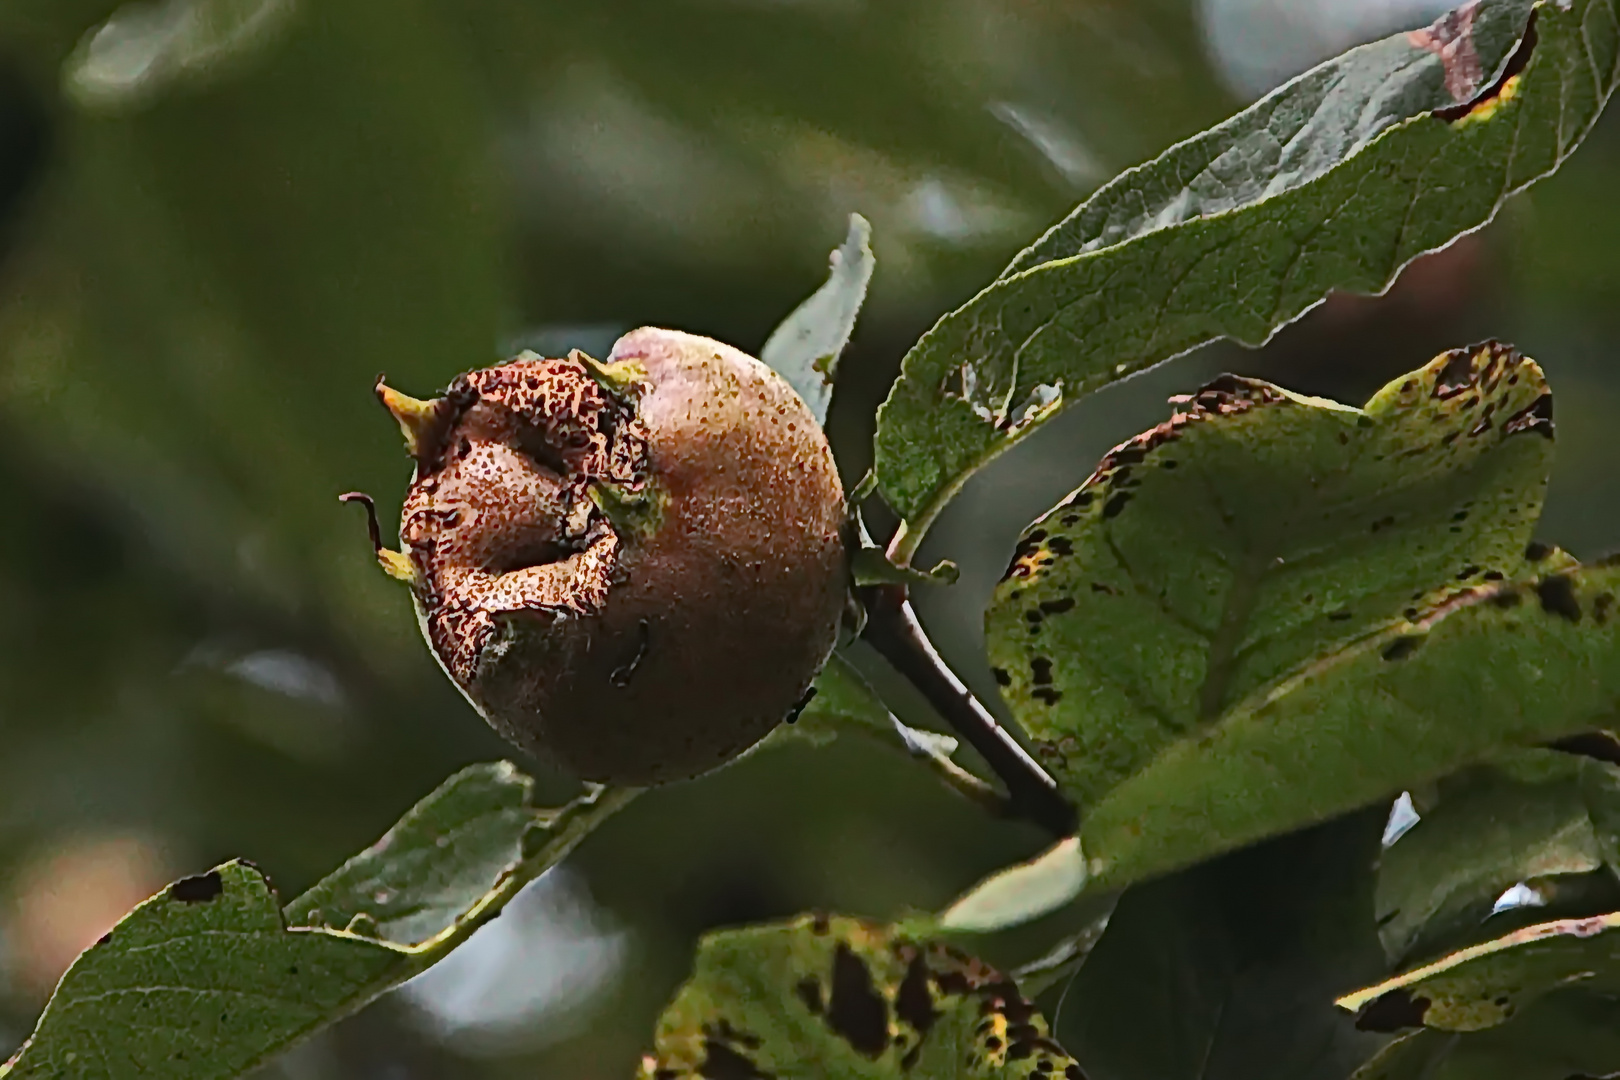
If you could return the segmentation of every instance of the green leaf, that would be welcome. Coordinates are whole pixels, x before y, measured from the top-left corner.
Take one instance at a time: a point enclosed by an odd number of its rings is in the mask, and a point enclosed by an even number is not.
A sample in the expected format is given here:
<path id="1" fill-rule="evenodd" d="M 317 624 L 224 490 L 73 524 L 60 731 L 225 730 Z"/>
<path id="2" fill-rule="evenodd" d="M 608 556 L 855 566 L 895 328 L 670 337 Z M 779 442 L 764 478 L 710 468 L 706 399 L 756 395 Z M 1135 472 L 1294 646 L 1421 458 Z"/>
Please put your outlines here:
<path id="1" fill-rule="evenodd" d="M 1573 1077 L 1611 1076 L 1620 1070 L 1620 1001 L 1577 991 L 1564 991 L 1542 999 L 1508 1023 L 1481 1033 L 1454 1034 L 1425 1029 L 1395 1041 L 1357 1073 L 1352 1080 L 1569 1080 Z"/>
<path id="2" fill-rule="evenodd" d="M 1387 970 L 1372 918 L 1374 876 L 1384 815 L 1369 810 L 1125 890 L 1102 936 L 1067 989 L 1057 1021 L 1059 1036 L 1093 1080 L 1340 1080 L 1380 1048 L 1381 1037 L 1356 1031 L 1352 1018 L 1334 1007 L 1334 996 Z"/>
<path id="3" fill-rule="evenodd" d="M 838 361 L 852 334 L 875 264 L 870 245 L 870 225 L 860 214 L 851 214 L 845 242 L 831 253 L 829 279 L 779 325 L 761 349 L 760 359 L 788 380 L 820 422 L 825 422 L 832 395 Z"/>
<path id="4" fill-rule="evenodd" d="M 595 790 L 558 811 L 529 807 L 532 782 L 505 762 L 463 769 L 411 810 L 385 837 L 282 910 L 267 878 L 240 860 L 178 882 L 134 910 L 68 969 L 29 1040 L 0 1073 L 12 1079 L 67 1077 L 118 1080 L 132 1075 L 210 1080 L 237 1077 L 316 1030 L 354 1011 L 444 957 L 490 919 L 526 884 L 560 860 L 590 829 L 634 798 L 634 790 Z"/>
<path id="5" fill-rule="evenodd" d="M 1046 1023 L 1010 978 L 951 948 L 906 937 L 889 928 L 846 917 L 804 916 L 790 922 L 713 933 L 701 942 L 694 974 L 659 1020 L 654 1051 L 642 1061 L 642 1080 L 706 1077 L 867 1080 L 1054 1077 L 1081 1080 L 1080 1070 L 1049 1036 Z"/>
<path id="6" fill-rule="evenodd" d="M 1620 703 L 1620 622 L 1611 618 L 1620 568 L 1571 569 L 1570 557 L 1529 541 L 1551 462 L 1551 402 L 1535 365 L 1504 346 L 1489 344 L 1448 354 L 1383 389 L 1361 410 L 1297 396 L 1257 381 L 1225 377 L 1189 399 L 1171 420 L 1115 449 L 1080 489 L 1027 532 L 987 615 L 989 650 L 998 680 L 1040 758 L 1084 809 L 1081 839 L 1097 888 L 1113 887 L 1364 805 L 1453 770 L 1499 746 L 1541 741 L 1591 727 Z"/>
<path id="7" fill-rule="evenodd" d="M 875 467 L 885 498 L 909 522 L 906 543 L 913 545 L 970 473 L 1068 405 L 1106 384 L 1222 336 L 1257 345 L 1335 290 L 1383 291 L 1406 263 L 1491 220 L 1507 196 L 1555 170 L 1595 122 L 1620 72 L 1620 39 L 1612 0 L 1537 4 L 1533 29 L 1513 56 L 1528 63 L 1462 109 L 1448 89 L 1436 36 L 1400 35 L 1357 49 L 1302 76 L 1247 110 L 1110 183 L 1011 265 L 1005 276 L 935 325 L 912 349 L 878 420 Z M 1468 4 L 1467 31 L 1453 45 L 1453 86 L 1470 51 L 1487 73 L 1503 64 L 1526 22 L 1523 0 Z"/>
<path id="8" fill-rule="evenodd" d="M 202 876 L 183 879 L 140 906 L 75 962 L 63 978 L 32 1038 L 3 1072 L 7 1077 L 118 1080 L 135 1075 L 191 1078 L 239 1076 L 287 1045 L 351 1011 L 414 971 L 407 951 L 353 934 L 326 930 L 288 931 L 267 878 L 247 863 L 230 862 Z"/>
<path id="9" fill-rule="evenodd" d="M 1377 912 L 1381 938 L 1390 957 L 1397 960 L 1423 948 L 1426 942 L 1479 927 L 1491 914 L 1495 900 L 1516 883 L 1594 872 L 1604 866 L 1609 810 L 1620 803 L 1620 769 L 1588 758 L 1545 750 L 1524 750 L 1502 755 L 1490 763 L 1440 780 L 1438 801 L 1382 855 L 1378 880 Z"/>
<path id="10" fill-rule="evenodd" d="M 952 903 L 939 917 L 938 924 L 943 930 L 983 932 L 1024 923 L 1062 907 L 1082 892 L 1088 880 L 1087 865 L 1077 837 L 1070 837 L 1059 842 L 1036 858 L 1007 868 L 989 877 Z"/>
<path id="11" fill-rule="evenodd" d="M 471 766 L 457 773 L 400 819 L 384 837 L 288 904 L 283 912 L 290 926 L 343 928 L 357 916 L 376 926 L 373 935 L 397 944 L 418 945 L 452 927 L 487 895 L 491 886 L 526 860 L 550 866 L 563 858 L 603 816 L 596 804 L 620 806 L 620 795 L 595 786 L 579 800 L 557 811 L 531 805 L 533 781 L 506 761 Z"/>
<path id="12" fill-rule="evenodd" d="M 1440 776 L 1503 745 L 1534 743 L 1591 726 L 1594 717 L 1610 715 L 1620 697 L 1620 621 L 1608 616 L 1620 586 L 1620 566 L 1558 572 L 1545 577 L 1464 591 L 1424 603 L 1413 621 L 1398 617 L 1385 628 L 1298 671 L 1226 712 L 1216 729 L 1176 744 L 1097 806 L 1081 836 L 1102 882 L 1137 877 L 1389 796 L 1393 792 Z"/>
<path id="13" fill-rule="evenodd" d="M 1535 924 L 1481 944 L 1472 946 L 1340 999 L 1337 1005 L 1357 1015 L 1357 1025 L 1367 1030 L 1394 1031 L 1421 1026 L 1445 1031 L 1470 1032 L 1499 1026 L 1548 993 L 1572 985 L 1604 994 L 1620 993 L 1620 911 L 1586 918 L 1562 919 Z"/>

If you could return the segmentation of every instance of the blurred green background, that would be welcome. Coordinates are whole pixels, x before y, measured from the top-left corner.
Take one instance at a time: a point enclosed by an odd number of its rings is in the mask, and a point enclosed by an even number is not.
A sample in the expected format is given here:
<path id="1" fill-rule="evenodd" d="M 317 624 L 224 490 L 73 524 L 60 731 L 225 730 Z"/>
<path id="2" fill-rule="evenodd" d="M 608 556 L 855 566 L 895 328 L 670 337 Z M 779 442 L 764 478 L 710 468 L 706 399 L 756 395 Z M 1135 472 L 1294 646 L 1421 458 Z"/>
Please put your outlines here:
<path id="1" fill-rule="evenodd" d="M 417 637 L 406 593 L 375 569 L 359 515 L 334 497 L 351 487 L 371 491 L 391 520 L 410 472 L 396 432 L 369 393 L 375 375 L 421 395 L 519 345 L 602 352 L 621 330 L 652 322 L 710 334 L 752 350 L 819 280 L 851 210 L 872 220 L 879 268 L 829 423 L 848 477 L 865 470 L 874 411 L 908 344 L 1091 189 L 1330 53 L 1435 16 L 1433 0 L 617 0 L 567 4 L 527 0 L 13 0 L 0 10 L 0 483 L 7 495 L 0 574 L 0 1042 L 19 1043 L 64 965 L 124 910 L 172 877 L 242 854 L 292 895 L 371 840 L 455 767 L 509 753 L 445 682 Z M 628 1076 L 703 929 L 821 906 L 882 917 L 941 903 L 985 871 L 1040 848 L 1035 830 L 985 819 L 907 761 L 859 745 L 769 753 L 639 801 L 440 969 L 266 1070 L 267 1076 L 315 1080 Z M 1215 346 L 1101 393 L 986 470 L 940 521 L 923 556 L 958 560 L 963 580 L 921 601 L 942 649 L 984 694 L 994 693 L 979 653 L 979 613 L 1022 525 L 1080 481 L 1104 449 L 1166 416 L 1165 398 L 1228 369 L 1355 401 L 1444 348 L 1492 335 L 1513 340 L 1545 365 L 1558 394 L 1560 461 L 1542 534 L 1588 558 L 1620 545 L 1620 371 L 1613 343 L 1620 316 L 1620 117 L 1611 115 L 1561 174 L 1512 203 L 1497 224 L 1412 267 L 1385 298 L 1335 297 L 1258 353 Z M 570 781 L 535 765 L 548 796 L 566 798 Z"/>

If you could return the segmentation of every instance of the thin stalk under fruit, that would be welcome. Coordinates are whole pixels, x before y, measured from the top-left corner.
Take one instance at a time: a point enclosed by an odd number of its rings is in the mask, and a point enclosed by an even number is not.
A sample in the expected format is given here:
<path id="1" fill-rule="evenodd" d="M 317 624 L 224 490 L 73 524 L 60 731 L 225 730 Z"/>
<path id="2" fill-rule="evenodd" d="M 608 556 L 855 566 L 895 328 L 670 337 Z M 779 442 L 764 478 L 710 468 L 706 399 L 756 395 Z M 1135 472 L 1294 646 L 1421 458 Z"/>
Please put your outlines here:
<path id="1" fill-rule="evenodd" d="M 1019 815 L 1043 827 L 1059 838 L 1073 835 L 1078 827 L 1078 812 L 1063 795 L 1054 779 L 1033 759 L 944 662 L 924 632 L 903 586 L 877 586 L 862 591 L 867 602 L 868 620 L 864 636 L 882 656 L 923 694 L 933 708 L 976 750 L 1007 787 L 1010 807 Z"/>

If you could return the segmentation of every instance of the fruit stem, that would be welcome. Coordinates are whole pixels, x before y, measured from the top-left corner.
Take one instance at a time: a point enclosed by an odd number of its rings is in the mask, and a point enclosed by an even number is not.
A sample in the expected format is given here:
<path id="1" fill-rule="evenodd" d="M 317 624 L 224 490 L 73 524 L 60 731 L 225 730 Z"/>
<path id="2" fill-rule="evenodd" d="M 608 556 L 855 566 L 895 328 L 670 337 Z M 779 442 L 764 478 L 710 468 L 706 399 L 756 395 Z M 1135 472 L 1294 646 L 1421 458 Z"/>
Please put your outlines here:
<path id="1" fill-rule="evenodd" d="M 903 586 L 883 585 L 861 590 L 869 614 L 864 636 L 882 656 L 923 694 L 933 708 L 976 750 L 1007 787 L 1010 807 L 1017 814 L 1039 825 L 1061 839 L 1075 834 L 1078 826 L 1078 811 L 1063 795 L 1054 779 L 1033 759 L 944 662 L 924 632 Z"/>

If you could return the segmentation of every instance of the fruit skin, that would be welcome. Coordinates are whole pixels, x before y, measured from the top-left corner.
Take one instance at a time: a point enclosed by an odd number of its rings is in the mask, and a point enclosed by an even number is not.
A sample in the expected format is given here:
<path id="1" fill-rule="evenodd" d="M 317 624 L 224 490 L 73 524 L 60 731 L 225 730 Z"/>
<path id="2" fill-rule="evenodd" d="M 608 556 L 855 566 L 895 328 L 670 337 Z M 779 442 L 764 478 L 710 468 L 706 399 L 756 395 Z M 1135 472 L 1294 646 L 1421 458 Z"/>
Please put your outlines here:
<path id="1" fill-rule="evenodd" d="M 644 327 L 618 340 L 604 368 L 576 355 L 564 361 L 529 357 L 465 376 L 432 408 L 400 534 L 415 571 L 415 594 L 425 634 L 447 672 L 498 733 L 529 752 L 554 760 L 587 780 L 646 786 L 692 777 L 725 763 L 760 740 L 802 700 L 835 643 L 848 589 L 844 494 L 822 428 L 788 384 L 759 361 L 721 342 L 676 331 Z M 499 388 L 527 372 L 538 372 L 543 391 L 512 395 Z"/>

